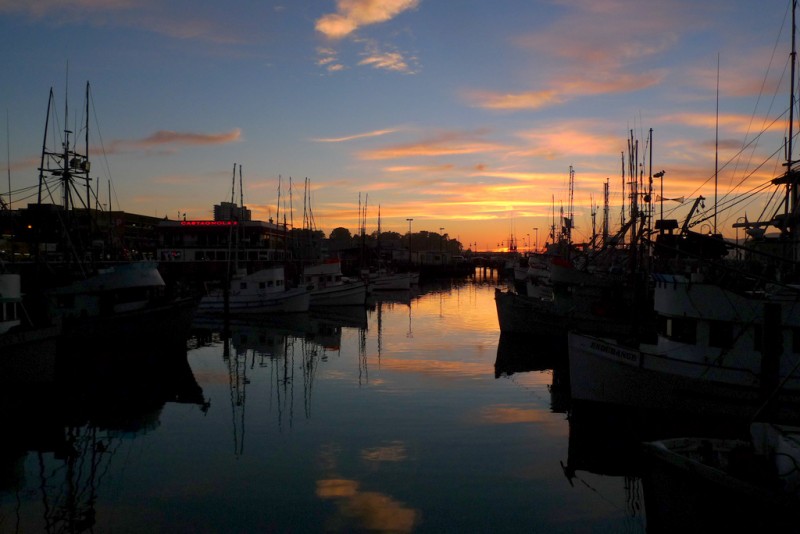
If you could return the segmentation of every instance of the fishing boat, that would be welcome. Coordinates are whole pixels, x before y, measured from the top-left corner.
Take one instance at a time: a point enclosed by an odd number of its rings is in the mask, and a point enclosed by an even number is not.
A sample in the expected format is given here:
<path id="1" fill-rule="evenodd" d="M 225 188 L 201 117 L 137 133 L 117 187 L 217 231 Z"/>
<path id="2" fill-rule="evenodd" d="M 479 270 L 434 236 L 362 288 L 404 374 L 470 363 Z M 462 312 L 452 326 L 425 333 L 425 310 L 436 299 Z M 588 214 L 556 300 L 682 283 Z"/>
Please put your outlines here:
<path id="1" fill-rule="evenodd" d="M 232 278 L 227 288 L 215 288 L 202 297 L 196 311 L 201 314 L 208 313 L 217 314 L 221 313 L 242 314 L 275 313 L 273 312 L 288 313 L 308 312 L 310 304 L 310 291 L 305 287 L 289 288 L 286 284 L 284 266 L 280 265 L 261 269 L 249 274 L 240 274 Z"/>
<path id="2" fill-rule="evenodd" d="M 750 438 L 720 438 L 698 437 L 672 438 L 643 443 L 642 479 L 648 527 L 648 532 L 713 531 L 787 532 L 795 530 L 800 516 L 800 474 L 797 467 L 800 462 L 800 428 L 754 422 L 750 429 Z"/>
<path id="3" fill-rule="evenodd" d="M 658 332 L 656 342 L 628 342 L 609 339 L 604 335 L 570 332 L 568 337 L 570 376 L 573 398 L 590 401 L 679 410 L 706 415 L 720 415 L 793 424 L 800 419 L 800 288 L 797 284 L 800 222 L 797 216 L 800 197 L 800 173 L 792 168 L 792 121 L 790 117 L 788 138 L 786 172 L 771 182 L 786 194 L 770 220 L 747 224 L 748 231 L 770 227 L 781 229 L 780 237 L 761 240 L 757 245 L 779 253 L 765 254 L 754 247 L 746 252 L 754 258 L 746 270 L 735 269 L 723 260 L 730 247 L 717 235 L 689 231 L 689 217 L 679 234 L 659 234 L 654 252 L 668 256 L 666 265 L 680 265 L 682 270 L 658 271 L 651 276 L 654 286 L 653 307 L 657 316 Z M 692 210 L 703 200 L 699 196 Z M 793 46 L 791 60 L 796 60 Z"/>
<path id="4" fill-rule="evenodd" d="M 409 290 L 411 286 L 411 274 L 408 272 L 393 272 L 382 268 L 375 271 L 364 272 L 364 279 L 367 280 L 368 291 L 386 291 Z"/>
<path id="5" fill-rule="evenodd" d="M 62 337 L 69 342 L 79 342 L 90 337 L 94 342 L 129 343 L 155 343 L 166 344 L 170 341 L 181 343 L 185 341 L 197 301 L 194 297 L 178 297 L 170 295 L 155 261 L 140 261 L 119 264 L 98 269 L 96 273 L 85 278 L 78 278 L 67 284 L 58 286 L 47 291 L 49 314 L 62 326 Z"/>
<path id="6" fill-rule="evenodd" d="M 16 385 L 28 385 L 36 383 L 51 383 L 55 378 L 55 366 L 56 342 L 61 329 L 58 325 L 32 325 L 24 309 L 20 275 L 15 273 L 0 273 L 0 383 L 5 387 Z"/>
<path id="7" fill-rule="evenodd" d="M 90 176 L 89 133 L 90 86 L 86 83 L 86 122 L 80 128 L 85 135 L 85 145 L 80 149 L 70 130 L 64 130 L 61 139 L 50 139 L 50 121 L 54 111 L 54 95 L 50 89 L 45 128 L 45 140 L 40 159 L 38 203 L 33 208 L 35 223 L 31 246 L 33 260 L 28 263 L 20 262 L 14 266 L 27 288 L 25 298 L 34 324 L 58 324 L 61 329 L 59 342 L 66 343 L 92 341 L 97 343 L 138 344 L 145 342 L 166 343 L 187 333 L 196 299 L 174 293 L 166 287 L 156 262 L 137 258 L 134 251 L 124 249 L 98 229 L 97 219 L 99 211 L 97 204 L 98 193 L 89 185 L 99 179 Z M 52 196 L 58 190 L 59 198 Z"/>
<path id="8" fill-rule="evenodd" d="M 341 263 L 338 259 L 333 259 L 318 264 L 306 266 L 303 271 L 303 284 L 310 288 L 310 303 L 311 307 L 320 306 L 366 305 L 367 285 L 364 280 L 352 279 L 342 276 Z"/>

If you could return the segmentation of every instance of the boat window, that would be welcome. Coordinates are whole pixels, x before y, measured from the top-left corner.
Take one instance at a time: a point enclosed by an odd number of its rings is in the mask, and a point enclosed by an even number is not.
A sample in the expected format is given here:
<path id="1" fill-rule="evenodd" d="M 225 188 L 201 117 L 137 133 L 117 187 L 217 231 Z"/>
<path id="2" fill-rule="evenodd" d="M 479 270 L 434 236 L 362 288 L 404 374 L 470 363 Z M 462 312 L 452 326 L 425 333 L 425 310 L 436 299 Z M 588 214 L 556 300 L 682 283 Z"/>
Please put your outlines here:
<path id="1" fill-rule="evenodd" d="M 259 282 L 259 289 L 265 289 L 266 287 L 266 283 L 262 281 L 263 282 Z"/>
<path id="2" fill-rule="evenodd" d="M 762 344 L 763 342 L 763 329 L 761 325 L 753 325 L 754 333 L 753 337 L 754 341 L 753 349 L 760 352 L 763 348 Z"/>
<path id="3" fill-rule="evenodd" d="M 687 318 L 669 318 L 667 322 L 667 337 L 675 341 L 691 344 L 696 343 L 696 337 L 697 325 L 695 320 Z"/>
<path id="4" fill-rule="evenodd" d="M 800 353 L 800 328 L 792 328 L 792 352 L 798 354 L 796 353 Z"/>
<path id="5" fill-rule="evenodd" d="M 247 283 L 245 282 L 240 282 L 240 289 L 244 290 L 247 289 Z"/>
<path id="6" fill-rule="evenodd" d="M 271 280 L 267 282 L 267 287 L 273 287 L 273 281 Z"/>
<path id="7" fill-rule="evenodd" d="M 722 321 L 709 321 L 709 346 L 721 348 L 729 348 L 733 346 L 734 336 L 734 327 L 733 323 Z"/>

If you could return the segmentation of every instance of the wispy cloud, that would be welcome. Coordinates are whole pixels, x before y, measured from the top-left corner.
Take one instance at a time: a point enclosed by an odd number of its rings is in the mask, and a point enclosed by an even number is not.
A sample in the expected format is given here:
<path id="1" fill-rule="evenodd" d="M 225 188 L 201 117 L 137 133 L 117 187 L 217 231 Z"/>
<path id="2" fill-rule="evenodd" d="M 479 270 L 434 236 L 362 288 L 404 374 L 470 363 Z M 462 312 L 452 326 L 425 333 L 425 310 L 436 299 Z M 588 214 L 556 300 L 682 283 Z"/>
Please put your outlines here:
<path id="1" fill-rule="evenodd" d="M 30 0 L 23 2 L 12 0 L 0 0 L 0 14 L 4 13 L 25 16 L 38 21 L 45 21 L 55 25 L 70 24 L 76 25 L 85 24 L 106 27 L 127 27 L 182 40 L 197 40 L 223 44 L 240 44 L 246 41 L 248 32 L 234 30 L 228 25 L 221 23 L 218 17 L 207 9 L 185 10 L 175 11 L 170 5 L 147 0 Z"/>
<path id="2" fill-rule="evenodd" d="M 559 104 L 565 101 L 564 96 L 559 94 L 556 90 L 550 89 L 546 90 L 516 93 L 480 91 L 474 91 L 467 94 L 467 99 L 471 101 L 475 106 L 488 109 L 505 110 L 518 110 L 525 109 L 534 110 Z"/>
<path id="3" fill-rule="evenodd" d="M 319 47 L 317 50 L 317 65 L 323 67 L 330 72 L 337 72 L 344 69 L 344 65 L 339 62 L 337 51 L 329 47 Z"/>
<path id="4" fill-rule="evenodd" d="M 398 52 L 377 52 L 368 54 L 357 64 L 364 66 L 371 66 L 380 69 L 400 72 L 413 73 L 413 71 L 402 54 Z"/>
<path id="5" fill-rule="evenodd" d="M 315 27 L 318 32 L 331 39 L 339 39 L 349 36 L 360 27 L 388 21 L 405 11 L 417 7 L 419 0 L 337 0 L 337 12 L 324 15 L 316 21 Z"/>
<path id="6" fill-rule="evenodd" d="M 451 164 L 443 164 L 445 165 L 427 166 L 412 165 L 396 166 L 390 166 L 383 169 L 385 172 L 396 173 L 438 173 L 451 171 L 456 167 Z"/>
<path id="7" fill-rule="evenodd" d="M 136 140 L 119 140 L 112 143 L 109 151 L 113 152 L 135 149 L 145 149 L 162 148 L 168 150 L 174 150 L 182 146 L 195 146 L 222 145 L 236 142 L 242 139 L 241 129 L 237 128 L 228 132 L 214 133 L 179 132 L 167 130 L 160 130 L 144 138 Z"/>
<path id="8" fill-rule="evenodd" d="M 364 160 L 370 160 L 393 159 L 407 157 L 427 157 L 447 155 L 462 155 L 502 151 L 508 148 L 503 145 L 483 140 L 474 134 L 459 132 L 445 132 L 436 137 L 416 142 L 383 147 L 375 149 L 362 151 L 358 156 Z"/>
<path id="9" fill-rule="evenodd" d="M 667 69 L 653 67 L 652 59 L 667 52 L 680 42 L 681 36 L 693 24 L 684 13 L 690 9 L 672 9 L 662 6 L 642 6 L 626 0 L 601 0 L 596 2 L 582 3 L 565 2 L 561 17 L 550 21 L 529 34 L 514 37 L 510 40 L 534 59 L 536 69 L 544 74 L 536 78 L 544 81 L 533 87 L 515 91 L 479 90 L 463 92 L 466 100 L 476 107 L 497 110 L 536 110 L 564 104 L 580 97 L 635 92 L 655 86 L 663 82 L 667 75 Z"/>
<path id="10" fill-rule="evenodd" d="M 138 4 L 135 0 L 30 0 L 23 2 L 12 0 L 0 0 L 0 12 L 25 14 L 34 17 L 41 17 L 55 13 L 72 14 L 88 13 L 94 11 L 114 11 L 133 8 Z"/>
<path id="11" fill-rule="evenodd" d="M 314 138 L 313 141 L 325 143 L 335 143 L 351 141 L 359 139 L 383 136 L 398 131 L 397 129 L 382 129 L 348 136 L 328 138 Z"/>

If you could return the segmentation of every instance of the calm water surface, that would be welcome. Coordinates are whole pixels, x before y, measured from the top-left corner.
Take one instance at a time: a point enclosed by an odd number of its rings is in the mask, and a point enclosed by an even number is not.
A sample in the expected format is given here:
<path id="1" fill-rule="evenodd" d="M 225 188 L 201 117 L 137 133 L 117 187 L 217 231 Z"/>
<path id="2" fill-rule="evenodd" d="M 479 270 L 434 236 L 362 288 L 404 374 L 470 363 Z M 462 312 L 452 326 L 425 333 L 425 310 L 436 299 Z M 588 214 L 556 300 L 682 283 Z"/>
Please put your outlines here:
<path id="1" fill-rule="evenodd" d="M 412 293 L 384 295 L 360 313 L 299 316 L 284 324 L 232 323 L 226 337 L 223 324 L 198 323 L 186 351 L 148 354 L 150 363 L 100 369 L 70 368 L 70 378 L 50 392 L 19 393 L 3 402 L 4 434 L 0 496 L 0 532 L 370 532 L 645 532 L 643 495 L 638 479 L 625 476 L 627 466 L 602 446 L 607 427 L 566 417 L 569 404 L 564 353 L 527 339 L 522 343 L 500 338 L 494 302 L 495 279 L 479 279 L 426 286 Z"/>

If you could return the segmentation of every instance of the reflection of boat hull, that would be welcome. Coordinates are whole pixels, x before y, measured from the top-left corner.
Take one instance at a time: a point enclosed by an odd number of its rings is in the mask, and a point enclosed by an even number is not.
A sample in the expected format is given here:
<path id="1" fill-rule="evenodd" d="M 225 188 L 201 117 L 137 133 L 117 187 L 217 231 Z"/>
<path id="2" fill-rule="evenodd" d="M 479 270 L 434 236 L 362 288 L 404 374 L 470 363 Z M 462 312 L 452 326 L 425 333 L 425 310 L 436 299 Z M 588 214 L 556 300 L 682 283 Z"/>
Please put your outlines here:
<path id="1" fill-rule="evenodd" d="M 560 344 L 535 341 L 526 336 L 522 336 L 501 332 L 498 344 L 497 355 L 495 363 L 495 377 L 523 372 L 548 370 L 556 368 L 564 368 L 566 364 L 566 347 Z"/>
<path id="2" fill-rule="evenodd" d="M 322 306 L 311 309 L 311 317 L 315 319 L 333 323 L 345 328 L 368 329 L 368 322 L 367 311 L 365 306 L 332 306 L 328 307 Z"/>
<path id="3" fill-rule="evenodd" d="M 60 329 L 54 326 L 27 330 L 13 330 L 0 336 L 0 385 L 6 386 L 13 385 L 42 384 L 51 383 L 55 378 L 55 363 L 57 342 Z"/>

